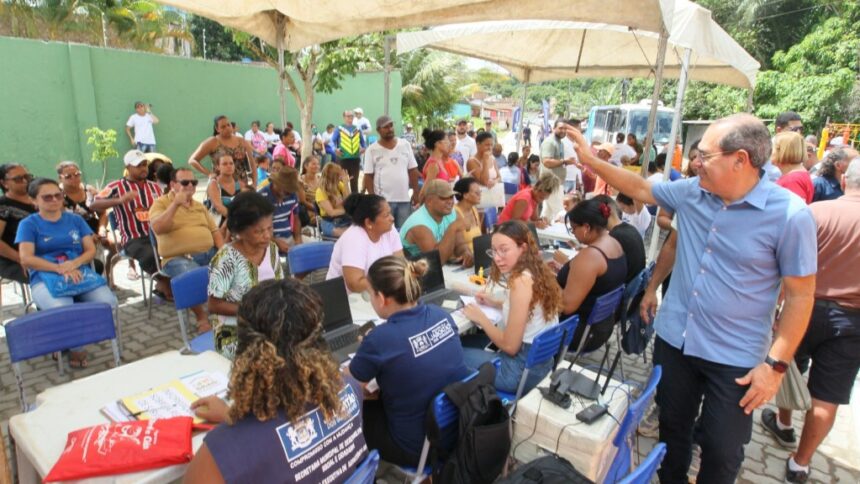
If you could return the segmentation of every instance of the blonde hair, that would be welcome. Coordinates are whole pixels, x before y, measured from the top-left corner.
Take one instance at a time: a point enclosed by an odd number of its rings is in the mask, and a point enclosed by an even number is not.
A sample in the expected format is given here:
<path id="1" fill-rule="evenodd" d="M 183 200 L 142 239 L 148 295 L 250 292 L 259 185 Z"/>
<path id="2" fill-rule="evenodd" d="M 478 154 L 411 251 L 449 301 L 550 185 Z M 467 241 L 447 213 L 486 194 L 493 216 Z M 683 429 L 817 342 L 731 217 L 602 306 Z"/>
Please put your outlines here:
<path id="1" fill-rule="evenodd" d="M 323 169 L 321 174 L 320 187 L 330 201 L 342 195 L 339 185 L 341 182 L 340 177 L 342 168 L 335 163 L 327 163 Z"/>
<path id="2" fill-rule="evenodd" d="M 547 172 L 540 176 L 540 177 L 533 187 L 533 191 L 536 191 L 549 194 L 552 193 L 559 188 L 560 184 L 560 179 L 551 173 Z"/>
<path id="3" fill-rule="evenodd" d="M 408 261 L 402 257 L 392 256 L 386 256 L 375 261 L 368 270 L 368 279 L 373 290 L 393 299 L 400 304 L 415 303 L 422 294 L 420 279 L 428 270 L 428 264 L 426 260 Z"/>
<path id="4" fill-rule="evenodd" d="M 784 131 L 776 134 L 773 143 L 773 151 L 772 160 L 775 165 L 792 165 L 802 163 L 806 158 L 806 147 L 804 139 L 799 133 L 791 131 Z"/>

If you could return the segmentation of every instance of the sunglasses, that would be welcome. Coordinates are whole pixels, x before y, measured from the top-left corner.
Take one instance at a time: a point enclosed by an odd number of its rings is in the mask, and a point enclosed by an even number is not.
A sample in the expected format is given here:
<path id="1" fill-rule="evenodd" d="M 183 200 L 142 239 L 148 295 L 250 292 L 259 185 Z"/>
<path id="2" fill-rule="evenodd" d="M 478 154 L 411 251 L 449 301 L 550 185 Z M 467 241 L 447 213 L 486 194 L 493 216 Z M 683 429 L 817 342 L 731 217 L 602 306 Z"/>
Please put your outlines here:
<path id="1" fill-rule="evenodd" d="M 26 174 L 24 175 L 20 175 L 12 177 L 8 177 L 5 179 L 12 181 L 16 183 L 19 183 L 26 180 L 28 182 L 32 181 L 34 178 L 32 174 Z"/>
<path id="2" fill-rule="evenodd" d="M 72 178 L 79 177 L 83 174 L 80 172 L 73 172 L 75 173 L 71 173 L 63 175 L 61 176 L 66 179 Z"/>
<path id="3" fill-rule="evenodd" d="M 790 126 L 789 131 L 800 133 L 802 133 L 804 128 L 803 126 L 797 126 L 793 127 L 791 127 Z"/>
<path id="4" fill-rule="evenodd" d="M 181 186 L 186 187 L 190 185 L 195 187 L 199 184 L 197 179 L 193 179 L 191 180 L 179 180 L 178 182 Z"/>
<path id="5" fill-rule="evenodd" d="M 40 195 L 40 199 L 45 202 L 55 201 L 59 201 L 63 200 L 63 194 L 59 192 L 57 193 Z"/>

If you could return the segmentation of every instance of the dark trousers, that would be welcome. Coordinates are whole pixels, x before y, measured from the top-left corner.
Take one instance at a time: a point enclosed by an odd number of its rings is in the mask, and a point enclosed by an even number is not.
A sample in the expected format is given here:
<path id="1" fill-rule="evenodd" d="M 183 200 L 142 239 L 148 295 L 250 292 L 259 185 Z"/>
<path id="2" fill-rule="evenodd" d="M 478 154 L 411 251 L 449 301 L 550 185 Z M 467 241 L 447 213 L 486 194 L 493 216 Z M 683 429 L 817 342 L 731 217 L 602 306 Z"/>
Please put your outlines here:
<path id="1" fill-rule="evenodd" d="M 735 379 L 744 376 L 750 369 L 714 363 L 695 357 L 687 356 L 658 337 L 655 341 L 655 354 L 654 363 L 662 365 L 662 377 L 657 390 L 657 402 L 660 408 L 659 424 L 660 441 L 667 443 L 667 452 L 658 474 L 661 484 L 688 483 L 687 474 L 691 463 L 694 426 L 698 416 L 700 428 L 695 433 L 695 438 L 701 449 L 701 465 L 697 479 L 697 483 L 734 483 L 744 458 L 744 446 L 751 439 L 752 415 L 746 415 L 738 404 L 749 387 L 736 384 Z"/>
<path id="2" fill-rule="evenodd" d="M 126 254 L 130 257 L 136 260 L 144 271 L 150 274 L 154 274 L 157 270 L 154 253 L 151 243 L 148 237 L 141 237 L 134 239 L 130 239 L 124 248 Z"/>
<path id="3" fill-rule="evenodd" d="M 358 182 L 361 160 L 360 158 L 349 158 L 338 160 L 338 164 L 350 175 L 350 183 L 351 193 L 358 193 Z"/>
<path id="4" fill-rule="evenodd" d="M 408 467 L 417 467 L 421 455 L 415 455 L 402 448 L 392 439 L 382 402 L 378 400 L 365 400 L 363 406 L 363 432 L 368 448 L 377 450 L 382 460 L 396 465 Z"/>

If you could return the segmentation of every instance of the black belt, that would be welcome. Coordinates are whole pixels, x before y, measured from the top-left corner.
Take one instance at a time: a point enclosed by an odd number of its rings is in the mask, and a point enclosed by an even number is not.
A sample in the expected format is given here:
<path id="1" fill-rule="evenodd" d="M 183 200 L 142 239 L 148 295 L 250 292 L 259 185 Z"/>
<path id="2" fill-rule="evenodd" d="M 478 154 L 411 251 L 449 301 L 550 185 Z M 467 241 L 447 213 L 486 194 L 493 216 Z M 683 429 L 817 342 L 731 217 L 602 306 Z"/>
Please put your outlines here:
<path id="1" fill-rule="evenodd" d="M 860 309 L 846 307 L 837 303 L 829 300 L 815 299 L 815 306 L 830 309 L 836 309 L 851 313 L 860 313 Z"/>

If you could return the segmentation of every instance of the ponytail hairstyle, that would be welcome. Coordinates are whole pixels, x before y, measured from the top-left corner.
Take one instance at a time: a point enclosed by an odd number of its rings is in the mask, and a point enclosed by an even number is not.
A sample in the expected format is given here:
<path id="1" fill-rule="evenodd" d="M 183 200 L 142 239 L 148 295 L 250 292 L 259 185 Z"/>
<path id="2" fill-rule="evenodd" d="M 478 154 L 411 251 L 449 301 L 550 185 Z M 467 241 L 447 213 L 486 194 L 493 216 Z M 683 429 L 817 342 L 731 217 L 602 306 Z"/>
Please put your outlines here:
<path id="1" fill-rule="evenodd" d="M 308 403 L 319 407 L 326 420 L 330 421 L 342 410 L 338 394 L 344 385 L 337 362 L 332 358 L 322 336 L 322 302 L 318 294 L 308 286 L 291 277 L 281 280 L 267 280 L 251 289 L 242 299 L 238 308 L 237 327 L 238 343 L 229 383 L 229 398 L 233 400 L 229 412 L 230 422 L 235 422 L 250 415 L 261 421 L 272 419 L 282 410 L 287 420 L 293 422 L 306 413 Z"/>
<path id="2" fill-rule="evenodd" d="M 363 228 L 366 220 L 374 221 L 383 211 L 383 204 L 387 201 L 382 196 L 374 194 L 356 194 L 350 195 L 344 200 L 343 207 L 345 211 L 352 219 L 352 224 Z"/>
<path id="3" fill-rule="evenodd" d="M 459 179 L 454 185 L 453 188 L 457 201 L 462 201 L 467 193 L 469 192 L 473 184 L 479 184 L 476 178 L 468 176 Z"/>
<path id="4" fill-rule="evenodd" d="M 416 303 L 422 292 L 420 280 L 428 270 L 428 264 L 426 260 L 409 261 L 401 257 L 393 256 L 387 256 L 379 259 L 372 264 L 368 270 L 367 276 L 371 287 L 374 291 L 392 299 L 401 304 Z"/>
<path id="5" fill-rule="evenodd" d="M 608 226 L 608 220 L 611 214 L 612 208 L 606 203 L 598 199 L 592 199 L 579 202 L 576 206 L 567 213 L 565 217 L 565 223 L 572 225 L 588 225 L 595 230 L 600 229 L 605 230 Z"/>
<path id="6" fill-rule="evenodd" d="M 509 237 L 519 246 L 526 245 L 525 249 L 507 279 L 507 283 L 502 283 L 502 274 L 495 262 L 491 267 L 490 278 L 493 283 L 505 287 L 509 287 L 511 282 L 527 271 L 531 274 L 533 281 L 533 296 L 529 304 L 529 320 L 532 316 L 533 311 L 537 304 L 541 305 L 544 314 L 548 316 L 558 314 L 562 307 L 562 293 L 554 275 L 549 268 L 543 261 L 538 244 L 527 224 L 519 220 L 510 220 L 497 225 L 492 234 L 499 234 Z"/>
<path id="7" fill-rule="evenodd" d="M 422 135 L 425 141 L 425 146 L 429 151 L 433 151 L 437 142 L 442 141 L 446 139 L 446 133 L 442 130 L 433 130 L 429 128 L 425 128 L 422 133 Z"/>

